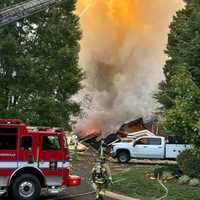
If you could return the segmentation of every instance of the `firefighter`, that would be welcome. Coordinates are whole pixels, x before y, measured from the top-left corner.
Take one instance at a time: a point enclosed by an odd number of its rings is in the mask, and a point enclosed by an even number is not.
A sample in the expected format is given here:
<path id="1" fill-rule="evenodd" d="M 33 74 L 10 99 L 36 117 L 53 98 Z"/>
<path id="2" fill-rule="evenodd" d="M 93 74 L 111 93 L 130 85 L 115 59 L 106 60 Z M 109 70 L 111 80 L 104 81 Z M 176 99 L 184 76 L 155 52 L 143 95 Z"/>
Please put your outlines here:
<path id="1" fill-rule="evenodd" d="M 102 139 L 100 149 L 100 154 L 99 158 L 96 163 L 93 169 L 92 170 L 92 179 L 93 187 L 95 188 L 96 192 L 96 199 L 99 200 L 103 199 L 102 194 L 102 192 L 105 192 L 106 188 L 108 188 L 109 185 L 112 184 L 112 179 L 111 172 L 109 166 L 106 161 L 106 159 L 105 152 L 106 148 L 104 144 L 104 142 Z"/>

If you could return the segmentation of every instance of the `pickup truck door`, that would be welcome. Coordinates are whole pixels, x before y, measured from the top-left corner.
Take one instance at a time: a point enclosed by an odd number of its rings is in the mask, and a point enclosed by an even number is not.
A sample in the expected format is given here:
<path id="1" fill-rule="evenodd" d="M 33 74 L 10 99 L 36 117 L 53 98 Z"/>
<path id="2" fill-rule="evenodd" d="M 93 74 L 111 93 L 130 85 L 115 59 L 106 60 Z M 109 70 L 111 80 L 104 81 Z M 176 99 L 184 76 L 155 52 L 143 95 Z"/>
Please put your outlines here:
<path id="1" fill-rule="evenodd" d="M 136 140 L 134 144 L 133 145 L 133 151 L 132 153 L 133 157 L 138 158 L 143 158 L 147 157 L 148 152 L 147 143 L 147 138 L 141 138 L 137 140 Z"/>
<path id="2" fill-rule="evenodd" d="M 133 152 L 133 156 L 136 158 L 164 158 L 164 148 L 165 148 L 163 143 L 162 138 L 141 138 L 135 142 L 134 145 Z"/>

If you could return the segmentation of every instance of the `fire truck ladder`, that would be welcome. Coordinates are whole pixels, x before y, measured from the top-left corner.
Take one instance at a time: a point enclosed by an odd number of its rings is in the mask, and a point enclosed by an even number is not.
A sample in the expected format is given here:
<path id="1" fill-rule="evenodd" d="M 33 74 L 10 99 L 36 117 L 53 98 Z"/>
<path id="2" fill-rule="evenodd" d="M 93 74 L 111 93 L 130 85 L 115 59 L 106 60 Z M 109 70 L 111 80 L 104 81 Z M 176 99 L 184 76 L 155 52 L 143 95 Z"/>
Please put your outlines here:
<path id="1" fill-rule="evenodd" d="M 40 12 L 49 8 L 50 7 L 55 5 L 61 2 L 63 0 L 29 0 L 21 3 L 16 4 L 12 6 L 0 10 L 0 27 L 11 23 L 32 15 Z"/>

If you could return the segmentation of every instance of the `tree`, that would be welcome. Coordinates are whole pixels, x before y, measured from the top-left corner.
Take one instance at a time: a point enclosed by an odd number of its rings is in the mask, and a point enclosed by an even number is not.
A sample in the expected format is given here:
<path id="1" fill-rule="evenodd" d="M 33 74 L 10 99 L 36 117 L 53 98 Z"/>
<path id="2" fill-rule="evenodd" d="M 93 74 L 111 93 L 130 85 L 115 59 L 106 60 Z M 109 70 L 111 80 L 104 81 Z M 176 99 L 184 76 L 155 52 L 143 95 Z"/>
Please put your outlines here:
<path id="1" fill-rule="evenodd" d="M 170 26 L 170 30 L 166 52 L 168 59 L 164 67 L 164 74 L 166 79 L 159 84 L 159 92 L 155 95 L 158 101 L 163 106 L 161 107 L 162 119 L 161 124 L 167 133 L 180 136 L 186 141 L 194 145 L 199 151 L 200 141 L 200 56 L 200 6 L 200 0 L 185 0 L 186 4 L 185 8 L 177 12 L 177 15 L 173 19 L 173 21 Z"/>
<path id="2" fill-rule="evenodd" d="M 0 91 L 2 95 L 0 97 L 0 117 L 17 117 L 32 125 L 57 126 L 61 126 L 66 128 L 70 128 L 70 117 L 79 113 L 80 109 L 78 104 L 72 102 L 71 98 L 81 87 L 80 83 L 84 75 L 78 65 L 78 56 L 80 48 L 79 42 L 81 38 L 79 19 L 73 12 L 75 10 L 76 0 L 65 0 L 58 6 L 47 10 L 34 16 L 22 20 L 14 24 L 9 25 L 0 30 L 0 37 L 5 39 L 0 41 Z M 7 5 L 12 2 L 13 4 L 20 1 L 6 1 Z M 0 6 L 5 5 L 5 1 L 0 1 Z"/>
<path id="3" fill-rule="evenodd" d="M 176 93 L 176 97 L 173 105 L 170 109 L 166 109 L 163 115 L 162 124 L 168 134 L 175 134 L 181 137 L 186 141 L 191 144 L 195 144 L 195 147 L 199 149 L 200 145 L 200 125 L 199 127 L 200 121 L 200 89 L 192 79 L 192 75 L 188 71 L 184 70 L 174 75 L 173 75 L 170 81 L 169 80 L 170 84 L 174 86 L 174 90 Z"/>
<path id="4" fill-rule="evenodd" d="M 176 98 L 176 94 L 170 81 L 173 75 L 177 73 L 181 67 L 181 66 L 185 66 L 192 76 L 192 78 L 197 85 L 200 86 L 200 27 L 200 0 L 185 0 L 186 4 L 185 8 L 177 12 L 177 15 L 173 19 L 173 21 L 170 26 L 170 32 L 168 38 L 168 43 L 166 53 L 168 55 L 168 59 L 166 63 L 164 68 L 164 72 L 166 80 L 161 82 L 159 86 L 159 91 L 156 95 L 156 97 L 162 106 L 162 108 L 169 109 L 174 105 L 174 99 Z"/>

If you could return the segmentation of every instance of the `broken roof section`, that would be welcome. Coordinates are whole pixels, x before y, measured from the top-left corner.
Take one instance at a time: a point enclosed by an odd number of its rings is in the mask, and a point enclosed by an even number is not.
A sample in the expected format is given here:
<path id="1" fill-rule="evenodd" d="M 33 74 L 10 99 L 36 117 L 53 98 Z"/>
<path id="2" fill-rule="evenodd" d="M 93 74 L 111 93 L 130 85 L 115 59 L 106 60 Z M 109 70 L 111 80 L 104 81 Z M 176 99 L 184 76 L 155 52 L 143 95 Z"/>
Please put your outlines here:
<path id="1" fill-rule="evenodd" d="M 144 123 L 143 118 L 138 118 L 138 119 L 127 122 L 126 122 L 121 126 L 117 132 L 119 134 L 123 133 L 121 132 L 133 133 L 131 132 L 136 132 L 146 129 Z"/>
<path id="2" fill-rule="evenodd" d="M 146 130 L 154 134 L 157 134 L 158 130 L 157 125 L 157 119 L 152 119 L 147 122 L 144 122 L 143 118 L 137 118 L 139 119 L 128 121 L 121 125 L 121 126 L 116 133 L 121 137 L 127 137 L 131 132 L 131 134 L 140 132 Z"/>

